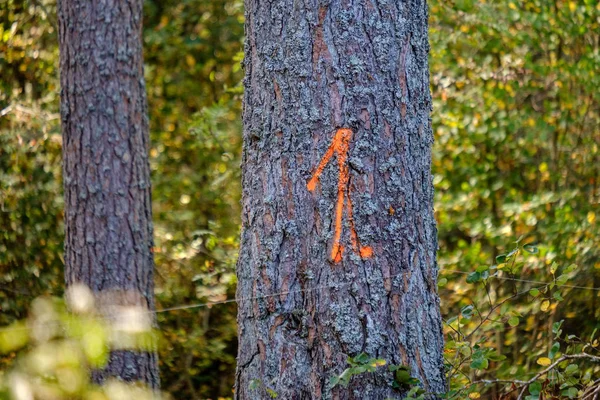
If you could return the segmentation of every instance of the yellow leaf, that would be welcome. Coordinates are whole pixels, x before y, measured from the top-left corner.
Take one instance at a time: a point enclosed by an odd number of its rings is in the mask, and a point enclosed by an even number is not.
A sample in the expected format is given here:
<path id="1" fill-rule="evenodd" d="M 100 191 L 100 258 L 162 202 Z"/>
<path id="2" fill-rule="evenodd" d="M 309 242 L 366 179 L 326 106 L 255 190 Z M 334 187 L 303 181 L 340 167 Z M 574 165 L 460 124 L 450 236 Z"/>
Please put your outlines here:
<path id="1" fill-rule="evenodd" d="M 192 55 L 188 54 L 187 53 L 185 57 L 186 63 L 190 68 L 195 66 L 196 62 L 195 58 Z"/>
<path id="2" fill-rule="evenodd" d="M 160 23 L 157 28 L 157 29 L 161 29 L 165 27 L 168 24 L 169 20 L 167 16 L 165 15 L 164 14 L 161 18 Z"/>
<path id="3" fill-rule="evenodd" d="M 550 301 L 548 300 L 544 300 L 541 304 L 540 309 L 545 312 L 546 311 L 549 309 L 550 305 Z"/>
<path id="4" fill-rule="evenodd" d="M 569 3 L 569 8 L 571 12 L 575 12 L 577 7 L 576 2 L 572 1 L 571 1 Z"/>
<path id="5" fill-rule="evenodd" d="M 537 360 L 537 364 L 538 364 L 542 366 L 549 366 L 551 364 L 551 360 L 549 358 L 545 357 L 542 357 Z"/>
<path id="6" fill-rule="evenodd" d="M 380 359 L 375 359 L 371 364 L 371 366 L 375 367 L 382 366 L 386 365 L 386 360 Z"/>
<path id="7" fill-rule="evenodd" d="M 471 399 L 479 399 L 481 396 L 479 392 L 473 392 L 471 393 L 470 393 L 468 397 Z"/>
<path id="8" fill-rule="evenodd" d="M 596 216 L 594 212 L 590 211 L 587 215 L 587 221 L 591 224 L 593 224 L 595 222 L 596 218 Z"/>

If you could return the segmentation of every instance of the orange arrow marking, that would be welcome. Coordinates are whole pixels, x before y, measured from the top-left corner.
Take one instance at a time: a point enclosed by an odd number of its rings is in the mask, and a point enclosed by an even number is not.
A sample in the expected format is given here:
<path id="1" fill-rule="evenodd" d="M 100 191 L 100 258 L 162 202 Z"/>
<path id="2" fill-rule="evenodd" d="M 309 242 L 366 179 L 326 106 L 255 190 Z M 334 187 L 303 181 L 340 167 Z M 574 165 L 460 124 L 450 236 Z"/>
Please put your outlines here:
<path id="1" fill-rule="evenodd" d="M 344 249 L 344 246 L 340 244 L 342 229 L 342 221 L 345 202 L 346 206 L 346 210 L 350 225 L 350 233 L 353 250 L 363 258 L 368 258 L 372 256 L 373 252 L 371 246 L 361 246 L 356 232 L 352 214 L 352 204 L 349 195 L 349 169 L 347 160 L 349 148 L 349 144 L 352 137 L 352 129 L 342 128 L 337 130 L 327 151 L 321 160 L 316 170 L 307 184 L 308 191 L 314 191 L 321 175 L 324 169 L 334 154 L 336 155 L 339 169 L 338 191 L 337 195 L 334 240 L 331 252 L 331 260 L 336 263 L 341 261 Z"/>

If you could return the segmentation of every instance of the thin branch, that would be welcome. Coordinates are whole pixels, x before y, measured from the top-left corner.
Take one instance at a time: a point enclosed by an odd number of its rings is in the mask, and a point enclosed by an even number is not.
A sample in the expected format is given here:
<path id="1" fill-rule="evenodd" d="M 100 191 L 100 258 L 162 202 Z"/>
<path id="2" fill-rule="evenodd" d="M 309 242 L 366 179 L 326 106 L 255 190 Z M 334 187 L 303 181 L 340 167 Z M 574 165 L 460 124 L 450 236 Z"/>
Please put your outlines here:
<path id="1" fill-rule="evenodd" d="M 495 306 L 491 307 L 487 315 L 469 334 L 465 336 L 464 341 L 468 340 L 475 332 L 479 330 L 484 323 L 490 318 L 491 314 L 497 310 L 499 308 L 505 303 L 522 295 L 525 294 L 529 293 L 530 289 L 521 292 L 519 292 L 510 296 L 496 304 Z M 544 285 L 545 286 L 549 284 Z"/>
<path id="2" fill-rule="evenodd" d="M 517 400 L 522 400 L 525 393 L 530 384 L 531 384 L 537 380 L 542 376 L 547 373 L 553 370 L 557 365 L 566 360 L 575 359 L 587 359 L 591 360 L 595 362 L 600 362 L 600 357 L 591 355 L 586 353 L 579 353 L 581 354 L 564 355 L 559 358 L 554 362 L 546 368 L 535 375 L 530 379 L 523 383 L 523 387 L 518 396 Z"/>

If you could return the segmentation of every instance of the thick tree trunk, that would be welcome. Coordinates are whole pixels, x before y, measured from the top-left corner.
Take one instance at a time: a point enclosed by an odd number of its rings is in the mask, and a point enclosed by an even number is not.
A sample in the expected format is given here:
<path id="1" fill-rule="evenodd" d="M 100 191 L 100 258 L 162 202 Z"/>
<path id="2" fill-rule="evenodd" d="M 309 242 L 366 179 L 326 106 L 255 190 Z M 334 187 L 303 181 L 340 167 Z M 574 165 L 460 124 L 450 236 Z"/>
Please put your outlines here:
<path id="1" fill-rule="evenodd" d="M 77 282 L 88 285 L 113 311 L 120 306 L 135 306 L 154 311 L 151 204 L 148 153 L 149 142 L 146 98 L 143 74 L 142 40 L 142 0 L 107 1 L 59 0 L 61 93 L 64 168 L 65 216 L 65 274 L 67 286 Z M 95 371 L 95 379 L 100 382 L 112 375 L 128 381 L 144 381 L 158 388 L 157 358 L 153 352 L 119 350 L 111 353 L 110 362 L 104 371 Z"/>
<path id="2" fill-rule="evenodd" d="M 395 365 L 407 365 L 429 393 L 441 393 L 446 387 L 443 366 L 443 337 L 437 290 L 437 235 L 433 211 L 433 189 L 430 165 L 433 137 L 430 121 L 431 99 L 429 90 L 427 5 L 424 0 L 392 0 L 270 1 L 246 0 L 245 94 L 243 168 L 243 228 L 238 266 L 239 344 L 236 399 L 268 398 L 271 389 L 282 399 L 374 399 L 401 398 L 404 390 L 393 388 L 393 374 L 385 367 L 353 377 L 349 388 L 331 387 L 330 378 L 347 368 L 347 358 L 363 352 Z"/>

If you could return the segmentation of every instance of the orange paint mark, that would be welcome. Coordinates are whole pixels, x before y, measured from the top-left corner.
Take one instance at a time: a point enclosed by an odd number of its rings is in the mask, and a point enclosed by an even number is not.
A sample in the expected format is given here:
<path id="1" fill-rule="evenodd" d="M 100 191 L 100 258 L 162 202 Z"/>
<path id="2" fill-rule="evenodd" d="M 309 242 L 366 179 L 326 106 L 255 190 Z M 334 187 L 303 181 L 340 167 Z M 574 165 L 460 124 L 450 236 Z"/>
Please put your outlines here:
<path id="1" fill-rule="evenodd" d="M 341 262 L 344 249 L 344 246 L 341 245 L 340 246 L 338 242 L 337 245 L 334 243 L 335 248 L 332 248 L 332 249 L 331 257 L 335 264 Z"/>
<path id="2" fill-rule="evenodd" d="M 314 191 L 321 175 L 324 169 L 335 153 L 337 159 L 339 172 L 338 189 L 336 205 L 335 226 L 334 236 L 330 259 L 335 263 L 339 263 L 342 259 L 344 248 L 340 243 L 342 231 L 342 224 L 344 205 L 346 205 L 346 210 L 350 225 L 350 229 L 351 241 L 353 250 L 363 258 L 368 258 L 372 256 L 373 252 L 371 246 L 361 246 L 358 239 L 352 215 L 352 203 L 349 194 L 349 169 L 347 161 L 350 141 L 352 137 L 352 131 L 347 128 L 342 128 L 337 130 L 328 149 L 319 164 L 312 177 L 307 184 L 308 191 Z"/>
<path id="3" fill-rule="evenodd" d="M 369 246 L 364 246 L 360 248 L 360 254 L 362 258 L 369 258 L 373 255 L 373 251 L 371 247 Z"/>

